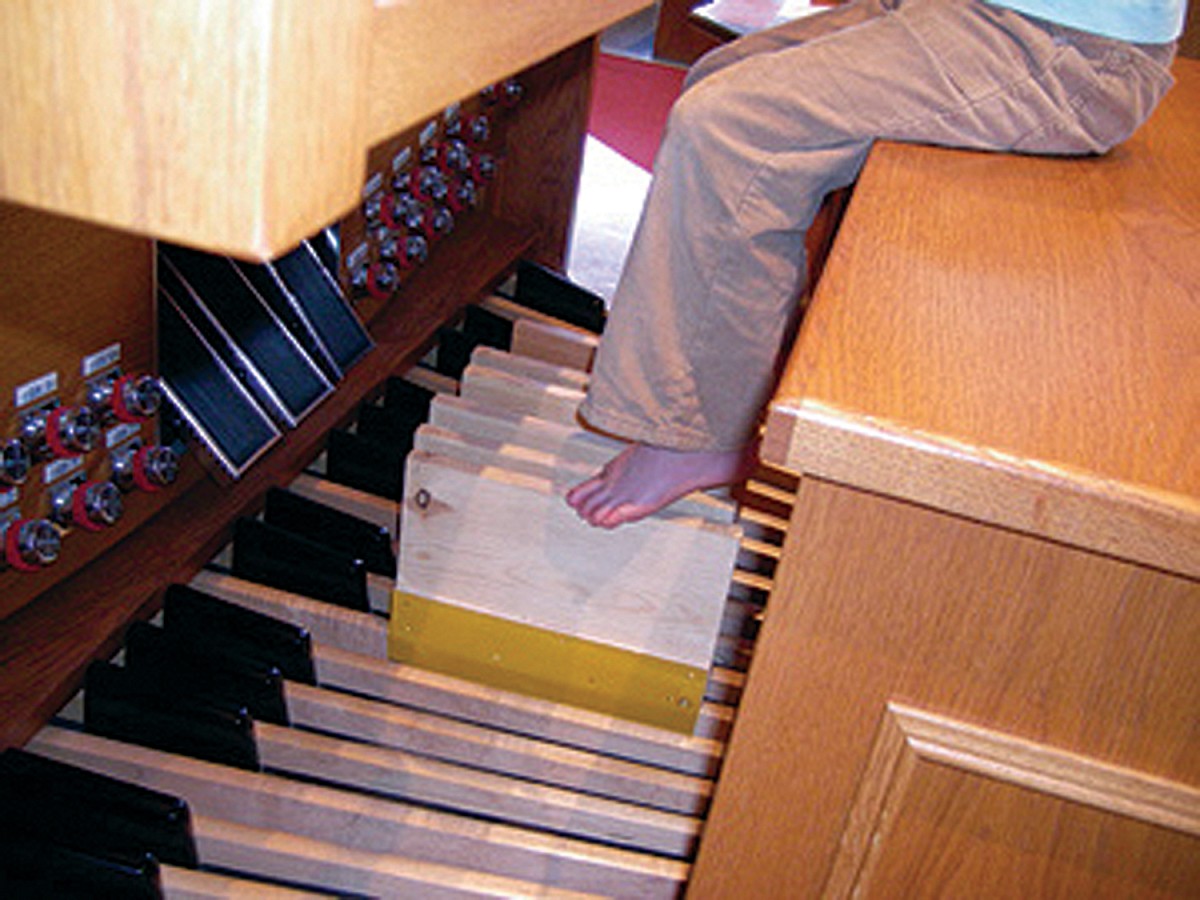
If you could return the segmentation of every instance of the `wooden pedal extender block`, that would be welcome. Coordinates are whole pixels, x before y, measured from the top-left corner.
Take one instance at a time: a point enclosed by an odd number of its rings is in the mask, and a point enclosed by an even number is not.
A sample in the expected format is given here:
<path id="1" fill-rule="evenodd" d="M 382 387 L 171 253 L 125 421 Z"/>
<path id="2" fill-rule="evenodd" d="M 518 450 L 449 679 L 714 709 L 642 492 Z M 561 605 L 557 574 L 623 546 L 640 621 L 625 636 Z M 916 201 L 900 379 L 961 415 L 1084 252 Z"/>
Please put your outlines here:
<path id="1" fill-rule="evenodd" d="M 400 561 L 389 629 L 389 655 L 393 660 L 512 691 L 682 733 L 692 733 L 700 709 L 740 537 L 740 526 L 710 522 L 698 516 L 662 514 L 606 532 L 580 521 L 549 480 L 414 449 L 408 456 L 402 512 Z"/>

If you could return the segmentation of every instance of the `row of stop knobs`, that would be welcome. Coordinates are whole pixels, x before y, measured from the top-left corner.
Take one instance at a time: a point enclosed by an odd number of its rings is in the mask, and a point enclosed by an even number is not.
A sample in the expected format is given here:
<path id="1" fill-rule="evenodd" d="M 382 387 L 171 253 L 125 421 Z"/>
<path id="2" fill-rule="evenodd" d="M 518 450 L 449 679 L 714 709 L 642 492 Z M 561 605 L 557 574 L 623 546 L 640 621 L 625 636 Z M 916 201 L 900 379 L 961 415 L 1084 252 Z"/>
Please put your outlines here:
<path id="1" fill-rule="evenodd" d="M 374 261 L 351 273 L 352 284 L 380 301 L 390 299 L 404 273 L 426 261 L 433 243 L 454 230 L 456 216 L 476 206 L 483 186 L 495 177 L 497 165 L 494 155 L 485 149 L 492 136 L 493 123 L 485 112 L 467 118 L 451 117 L 441 138 L 422 145 L 415 165 L 393 163 L 394 169 L 390 184 L 367 197 L 362 210 L 368 237 L 376 249 Z M 520 101 L 525 89 L 513 78 L 483 92 L 485 106 L 511 107 Z"/>
<path id="2" fill-rule="evenodd" d="M 433 243 L 453 230 L 456 215 L 477 205 L 481 184 L 494 177 L 495 161 L 489 154 L 474 154 L 462 140 L 453 138 L 433 148 L 434 160 L 396 174 L 390 189 L 368 199 L 363 210 L 369 235 L 377 249 L 376 260 L 364 271 L 354 274 L 355 285 L 378 299 L 388 299 L 397 287 L 402 273 L 426 261 Z"/>
<path id="3" fill-rule="evenodd" d="M 157 491 L 173 483 L 178 473 L 178 456 L 171 448 L 134 439 L 115 449 L 110 457 L 110 474 L 108 480 L 74 478 L 49 491 L 49 517 L 15 518 L 0 524 L 0 557 L 7 566 L 22 571 L 34 571 L 54 562 L 60 554 L 63 530 L 74 526 L 92 532 L 114 525 L 124 513 L 123 494 L 136 490 Z M 119 423 L 141 423 L 157 414 L 164 398 L 160 385 L 151 375 L 134 375 L 103 379 L 89 387 L 87 402 L 75 407 L 59 405 L 30 412 L 23 417 L 19 435 L 5 442 L 0 451 L 0 484 L 13 486 L 25 483 L 35 463 L 75 458 L 98 448 L 106 428 Z"/>

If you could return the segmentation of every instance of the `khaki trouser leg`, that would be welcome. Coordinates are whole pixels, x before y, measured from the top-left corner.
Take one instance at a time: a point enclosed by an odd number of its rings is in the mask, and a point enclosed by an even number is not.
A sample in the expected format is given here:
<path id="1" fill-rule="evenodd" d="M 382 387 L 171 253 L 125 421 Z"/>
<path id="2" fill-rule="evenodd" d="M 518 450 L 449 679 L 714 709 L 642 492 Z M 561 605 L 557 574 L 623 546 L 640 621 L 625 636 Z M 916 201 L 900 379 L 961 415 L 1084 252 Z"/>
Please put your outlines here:
<path id="1" fill-rule="evenodd" d="M 743 446 L 753 434 L 772 386 L 775 362 L 804 271 L 804 234 L 826 193 L 854 181 L 875 139 L 893 139 L 983 150 L 1068 154 L 1101 152 L 1132 133 L 1171 84 L 1161 55 L 1030 20 L 974 0 L 869 0 L 721 49 L 698 63 L 670 117 L 645 208 L 618 288 L 582 414 L 593 426 L 637 441 L 683 450 L 726 450 Z"/>

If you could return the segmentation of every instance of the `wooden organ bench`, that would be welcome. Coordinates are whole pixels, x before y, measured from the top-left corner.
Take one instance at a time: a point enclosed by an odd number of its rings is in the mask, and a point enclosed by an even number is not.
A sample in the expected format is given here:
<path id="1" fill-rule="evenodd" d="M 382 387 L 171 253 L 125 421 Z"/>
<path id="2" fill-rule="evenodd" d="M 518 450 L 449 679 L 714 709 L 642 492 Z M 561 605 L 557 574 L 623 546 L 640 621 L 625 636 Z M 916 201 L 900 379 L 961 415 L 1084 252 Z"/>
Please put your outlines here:
<path id="1" fill-rule="evenodd" d="M 764 455 L 801 478 L 794 511 L 726 762 L 691 883 L 694 896 L 881 897 L 1190 896 L 1200 890 L 1200 261 L 1200 64 L 1180 59 L 1174 91 L 1137 136 L 1102 158 L 1020 158 L 895 145 L 876 147 L 854 194 L 769 414 Z"/>

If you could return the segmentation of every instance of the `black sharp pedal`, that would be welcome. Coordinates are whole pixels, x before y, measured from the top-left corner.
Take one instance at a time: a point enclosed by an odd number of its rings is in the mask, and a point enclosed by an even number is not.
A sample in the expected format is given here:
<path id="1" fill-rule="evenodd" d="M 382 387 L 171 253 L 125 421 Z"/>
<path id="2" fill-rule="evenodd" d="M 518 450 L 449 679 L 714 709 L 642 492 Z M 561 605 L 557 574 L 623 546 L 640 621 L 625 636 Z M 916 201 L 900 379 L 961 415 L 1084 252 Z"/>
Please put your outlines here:
<path id="1" fill-rule="evenodd" d="M 374 440 L 344 430 L 336 429 L 328 433 L 326 449 L 326 477 L 339 484 L 399 502 L 402 492 L 405 448 Z"/>
<path id="2" fill-rule="evenodd" d="M 125 669 L 107 662 L 96 662 L 89 667 L 85 680 L 84 703 L 84 727 L 89 733 L 169 752 L 255 771 L 261 770 L 251 717 L 245 709 L 186 696 L 167 696 Z"/>
<path id="3" fill-rule="evenodd" d="M 275 526 L 253 519 L 243 518 L 235 522 L 232 571 L 234 575 L 254 582 L 360 611 L 369 611 L 367 588 L 366 567 L 362 560 L 344 552 L 334 550 Z"/>
<path id="4" fill-rule="evenodd" d="M 467 336 L 455 328 L 443 327 L 438 330 L 437 346 L 434 365 L 435 371 L 449 378 L 460 379 L 469 361 L 476 344 Z"/>
<path id="5" fill-rule="evenodd" d="M 124 666 L 136 678 L 168 696 L 183 696 L 227 706 L 244 707 L 254 719 L 284 726 L 290 724 L 284 692 L 282 675 L 277 668 L 233 655 L 219 644 L 200 642 L 145 622 L 135 622 L 126 630 Z"/>
<path id="6" fill-rule="evenodd" d="M 356 419 L 355 433 L 361 438 L 394 448 L 395 452 L 405 456 L 411 450 L 416 429 L 427 420 L 417 411 L 405 408 L 390 408 L 367 403 L 360 406 Z"/>
<path id="7" fill-rule="evenodd" d="M 9 813 L 0 820 L 0 833 L 9 839 L 21 838 L 52 843 L 90 856 L 138 862 L 148 854 L 162 862 L 192 868 L 198 865 L 189 807 L 183 799 L 19 749 L 9 749 L 0 754 L 0 807 Z"/>
<path id="8" fill-rule="evenodd" d="M 518 264 L 515 289 L 512 299 L 519 304 L 598 334 L 603 333 L 608 311 L 602 298 L 550 269 L 527 260 L 521 260 Z"/>
<path id="9" fill-rule="evenodd" d="M 483 345 L 506 351 L 511 350 L 513 330 L 513 323 L 504 317 L 478 306 L 471 305 L 466 307 L 462 327 L 462 331 L 475 346 Z"/>
<path id="10" fill-rule="evenodd" d="M 223 647 L 226 652 L 278 670 L 289 680 L 313 685 L 317 683 L 312 655 L 312 639 L 307 629 L 217 598 L 186 585 L 172 584 L 165 592 L 163 606 L 163 626 L 166 631 L 207 646 L 215 645 Z"/>
<path id="11" fill-rule="evenodd" d="M 427 420 L 435 391 L 399 377 L 389 377 L 385 383 L 384 406 L 389 409 L 409 411 L 414 415 Z"/>
<path id="12" fill-rule="evenodd" d="M 17 836 L 0 841 L 0 895 L 8 900 L 154 900 L 163 897 L 159 863 L 151 854 L 133 858 L 118 855 L 102 857 L 72 849 L 52 842 Z"/>
<path id="13" fill-rule="evenodd" d="M 266 523 L 283 529 L 341 552 L 360 557 L 369 572 L 395 578 L 396 559 L 389 530 L 376 524 L 281 488 L 270 488 L 266 497 L 263 519 Z"/>

